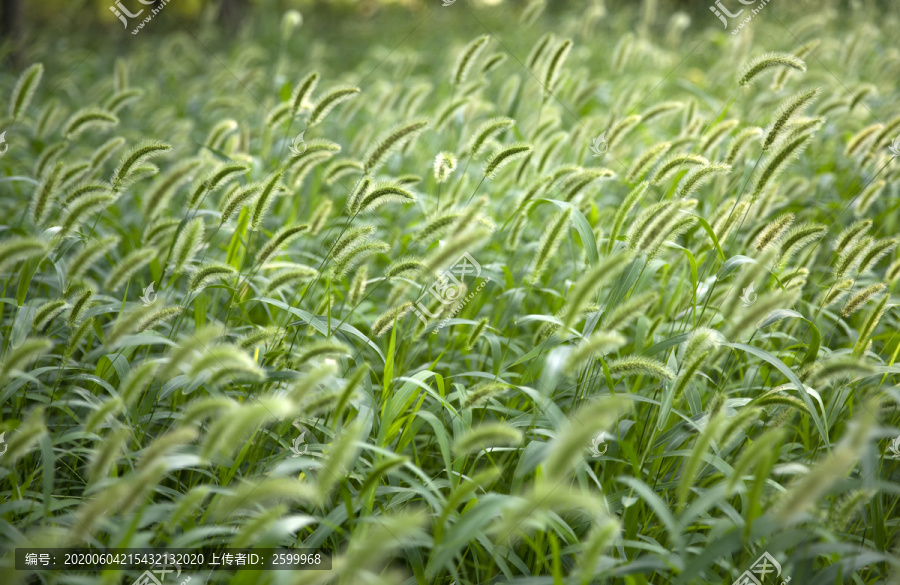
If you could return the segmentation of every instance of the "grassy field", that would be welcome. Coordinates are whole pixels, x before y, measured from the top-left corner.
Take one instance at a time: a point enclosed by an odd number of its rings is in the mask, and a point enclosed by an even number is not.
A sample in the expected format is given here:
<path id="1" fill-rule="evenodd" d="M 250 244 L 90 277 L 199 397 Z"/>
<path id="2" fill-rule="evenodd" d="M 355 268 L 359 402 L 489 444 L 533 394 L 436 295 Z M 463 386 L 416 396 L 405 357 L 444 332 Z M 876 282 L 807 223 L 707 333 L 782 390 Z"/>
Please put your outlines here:
<path id="1" fill-rule="evenodd" d="M 236 36 L 164 8 L 94 32 L 46 29 L 26 49 L 28 68 L 0 70 L 0 283 L 0 583 L 133 584 L 140 570 L 17 571 L 11 549 L 27 547 L 157 548 L 252 547 L 315 549 L 333 558 L 330 571 L 179 571 L 162 583 L 306 584 L 571 585 L 865 584 L 900 583 L 899 300 L 900 53 L 895 42 L 899 16 L 869 2 L 723 2 L 718 14 L 704 5 L 688 15 L 653 0 L 546 8 L 539 2 L 485 6 L 462 0 L 334 20 L 321 12 L 258 12 Z"/>

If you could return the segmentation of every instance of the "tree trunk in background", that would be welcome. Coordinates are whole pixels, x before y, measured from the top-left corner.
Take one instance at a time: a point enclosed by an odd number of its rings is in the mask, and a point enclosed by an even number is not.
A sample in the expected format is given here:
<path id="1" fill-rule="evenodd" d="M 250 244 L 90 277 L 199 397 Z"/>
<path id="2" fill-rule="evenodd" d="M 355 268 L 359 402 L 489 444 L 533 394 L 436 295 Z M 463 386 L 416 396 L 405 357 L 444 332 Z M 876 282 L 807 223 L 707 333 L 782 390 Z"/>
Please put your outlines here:
<path id="1" fill-rule="evenodd" d="M 22 45 L 21 41 L 24 35 L 24 28 L 22 5 L 21 0 L 0 0 L 0 42 L 4 42 L 9 41 L 12 46 L 10 57 L 11 64 L 16 70 L 20 67 L 22 59 L 21 50 Z"/>
<path id="2" fill-rule="evenodd" d="M 218 16 L 219 24 L 231 30 L 237 30 L 240 25 L 243 18 L 244 4 L 244 0 L 221 0 L 219 12 Z"/>

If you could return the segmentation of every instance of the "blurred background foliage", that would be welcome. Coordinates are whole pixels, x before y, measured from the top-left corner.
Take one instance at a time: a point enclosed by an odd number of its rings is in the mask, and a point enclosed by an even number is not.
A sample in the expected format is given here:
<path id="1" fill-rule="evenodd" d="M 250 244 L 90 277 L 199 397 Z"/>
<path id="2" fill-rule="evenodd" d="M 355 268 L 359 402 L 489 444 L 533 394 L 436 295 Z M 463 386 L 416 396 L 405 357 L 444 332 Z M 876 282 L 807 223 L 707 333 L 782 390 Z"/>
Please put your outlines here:
<path id="1" fill-rule="evenodd" d="M 164 7 L 174 25 L 192 34 L 222 35 L 218 40 L 236 40 L 230 36 L 240 31 L 258 41 L 265 41 L 266 36 L 277 37 L 280 16 L 287 10 L 298 10 L 313 24 L 316 35 L 323 40 L 336 39 L 340 57 L 347 58 L 366 44 L 361 40 L 367 35 L 378 35 L 387 43 L 393 34 L 404 35 L 409 32 L 409 22 L 423 18 L 427 12 L 442 8 L 443 0 L 168 0 Z M 114 43 L 126 37 L 110 7 L 119 2 L 132 12 L 138 12 L 149 0 L 41 0 L 37 2 L 22 0 L 0 0 L 0 71 L 17 75 L 30 61 L 28 53 L 45 53 L 48 48 L 59 51 L 78 50 L 80 46 L 79 33 L 102 32 L 105 36 L 92 38 L 94 47 L 106 41 Z M 608 26 L 621 25 L 619 16 L 630 17 L 632 2 L 624 0 L 547 0 L 543 23 L 549 24 L 580 8 L 587 19 L 608 20 Z M 710 0 L 652 0 L 643 5 L 644 18 L 663 36 L 668 16 L 680 10 L 690 17 L 693 31 L 716 26 L 716 19 L 709 15 Z M 769 0 L 789 3 L 792 13 L 801 15 L 832 8 L 855 11 L 871 5 L 882 11 L 897 10 L 896 0 Z M 520 13 L 530 0 L 454 0 L 482 10 L 486 18 L 494 18 L 496 24 L 509 23 L 510 13 Z M 459 10 L 442 16 L 449 34 L 466 28 L 468 21 Z M 140 36 L 163 35 L 172 31 L 161 26 Z M 745 8 L 731 1 L 733 11 Z M 164 0 L 156 0 L 150 7 L 163 5 Z"/>
<path id="2" fill-rule="evenodd" d="M 214 21 L 230 26 L 237 26 L 271 16 L 273 23 L 285 10 L 296 9 L 305 13 L 364 18 L 373 18 L 382 13 L 418 12 L 442 6 L 443 0 L 169 0 L 164 9 L 177 13 L 191 23 Z M 117 20 L 109 8 L 116 3 L 112 0 L 42 0 L 38 2 L 22 0 L 0 0 L 0 20 L 3 24 L 2 32 L 16 32 L 32 39 L 40 33 L 36 28 L 47 24 L 64 23 L 74 30 L 94 26 L 117 28 Z M 545 11 L 549 15 L 563 13 L 582 6 L 587 13 L 599 6 L 612 11 L 624 4 L 632 4 L 627 0 L 549 0 Z M 682 10 L 693 16 L 707 13 L 712 0 L 658 0 L 654 3 L 661 13 L 670 13 L 674 10 Z M 853 10 L 865 0 L 781 0 L 801 9 L 818 10 L 827 6 Z M 529 0 L 457 0 L 477 6 L 501 6 L 505 8 L 522 8 Z M 872 2 L 886 10 L 898 10 L 895 0 L 875 0 Z M 142 7 L 141 0 L 121 0 L 122 4 L 135 11 Z M 1 38 L 5 43 L 11 39 L 6 34 Z M 157 6 L 164 0 L 156 0 Z M 734 6 L 735 11 L 743 6 Z"/>

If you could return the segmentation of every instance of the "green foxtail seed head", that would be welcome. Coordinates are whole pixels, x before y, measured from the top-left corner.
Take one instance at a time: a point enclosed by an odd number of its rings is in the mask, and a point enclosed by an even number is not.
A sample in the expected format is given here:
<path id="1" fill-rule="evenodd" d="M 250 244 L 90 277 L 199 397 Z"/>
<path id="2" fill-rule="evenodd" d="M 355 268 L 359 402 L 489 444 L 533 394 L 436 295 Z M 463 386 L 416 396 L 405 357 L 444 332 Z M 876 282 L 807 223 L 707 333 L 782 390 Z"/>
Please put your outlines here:
<path id="1" fill-rule="evenodd" d="M 504 167 L 515 160 L 521 158 L 532 151 L 532 146 L 524 143 L 518 143 L 496 152 L 488 157 L 484 167 L 484 176 L 494 178 L 499 171 Z"/>
<path id="2" fill-rule="evenodd" d="M 698 166 L 696 165 L 709 165 L 709 161 L 704 157 L 697 155 L 673 155 L 666 159 L 660 166 L 653 178 L 653 184 L 658 185 L 670 175 L 684 165 Z"/>
<path id="3" fill-rule="evenodd" d="M 114 126 L 119 124 L 119 118 L 107 110 L 93 107 L 80 109 L 72 114 L 63 127 L 62 136 L 68 140 L 72 140 L 77 138 L 84 132 L 92 128 L 107 126 Z"/>
<path id="4" fill-rule="evenodd" d="M 679 185 L 676 194 L 677 198 L 684 199 L 694 194 L 699 188 L 717 175 L 725 175 L 731 172 L 732 166 L 719 163 L 713 163 L 711 164 L 692 168 L 685 176 Z"/>
<path id="5" fill-rule="evenodd" d="M 799 251 L 806 246 L 824 237 L 828 230 L 824 225 L 807 222 L 790 228 L 788 232 L 779 240 L 780 252 L 777 262 L 780 266 L 784 264 Z"/>
<path id="6" fill-rule="evenodd" d="M 878 283 L 867 287 L 853 295 L 846 303 L 841 312 L 842 317 L 848 317 L 863 307 L 871 299 L 886 289 L 886 285 L 882 283 Z"/>
<path id="7" fill-rule="evenodd" d="M 458 57 L 453 75 L 453 83 L 454 87 L 458 87 L 464 83 L 473 64 L 478 56 L 488 43 L 489 39 L 489 35 L 483 35 L 475 39 L 466 46 Z"/>
<path id="8" fill-rule="evenodd" d="M 455 170 L 457 165 L 457 161 L 453 154 L 445 151 L 438 154 L 435 159 L 433 172 L 435 181 L 440 184 L 444 183 Z"/>
<path id="9" fill-rule="evenodd" d="M 333 204 L 331 200 L 326 199 L 321 202 L 314 210 L 310 218 L 309 226 L 309 233 L 314 236 L 318 234 L 323 228 L 327 222 L 333 208 Z"/>
<path id="10" fill-rule="evenodd" d="M 305 224 L 297 224 L 299 225 L 286 226 L 275 233 L 263 246 L 257 255 L 256 260 L 257 265 L 261 265 L 268 261 L 271 257 L 291 242 L 296 239 L 309 230 L 309 225 Z"/>
<path id="11" fill-rule="evenodd" d="M 252 205 L 258 199 L 260 192 L 260 186 L 256 184 L 252 184 L 242 187 L 235 185 L 233 189 L 227 192 L 220 205 L 221 217 L 221 222 L 226 222 L 238 212 L 242 208 Z"/>
<path id="12" fill-rule="evenodd" d="M 745 66 L 738 79 L 738 85 L 742 87 L 748 85 L 758 76 L 765 71 L 774 67 L 789 67 L 804 72 L 806 71 L 806 66 L 803 60 L 791 54 L 779 52 L 770 52 L 754 59 Z"/>
<path id="13" fill-rule="evenodd" d="M 760 195 L 765 189 L 784 169 L 786 165 L 790 160 L 798 155 L 808 143 L 811 137 L 807 134 L 798 137 L 788 142 L 773 152 L 767 159 L 763 167 L 757 174 L 757 178 L 751 200 L 756 201 Z"/>
<path id="14" fill-rule="evenodd" d="M 43 75 L 44 67 L 40 62 L 32 65 L 19 76 L 11 96 L 9 111 L 9 117 L 14 121 L 22 117 L 27 110 L 30 104 Z"/>
<path id="15" fill-rule="evenodd" d="M 875 239 L 859 261 L 858 269 L 859 273 L 863 273 L 872 268 L 884 257 L 894 251 L 898 243 L 897 239 L 892 238 Z"/>
<path id="16" fill-rule="evenodd" d="M 397 127 L 383 134 L 377 139 L 373 143 L 365 157 L 363 169 L 366 174 L 370 174 L 383 164 L 387 155 L 413 139 L 427 127 L 428 122 L 424 120 L 415 120 L 411 122 Z"/>
<path id="17" fill-rule="evenodd" d="M 385 312 L 376 319 L 372 326 L 372 332 L 376 337 L 380 337 L 389 331 L 393 326 L 395 321 L 400 319 L 412 309 L 413 302 L 406 302 L 399 306 L 394 307 Z"/>
<path id="18" fill-rule="evenodd" d="M 815 88 L 800 93 L 793 96 L 784 101 L 775 115 L 763 141 L 763 150 L 766 151 L 774 144 L 776 140 L 788 125 L 799 116 L 802 111 L 815 100 L 819 93 L 819 89 Z"/>
<path id="19" fill-rule="evenodd" d="M 319 73 L 314 71 L 309 74 L 298 83 L 293 92 L 289 102 L 290 106 L 290 112 L 292 118 L 298 116 L 303 108 L 308 107 L 308 99 L 316 87 L 320 77 Z"/>
<path id="20" fill-rule="evenodd" d="M 124 285 L 129 278 L 156 258 L 158 254 L 156 250 L 152 248 L 138 248 L 123 257 L 118 263 L 113 266 L 106 279 L 104 286 L 109 289 L 115 290 Z"/>
<path id="21" fill-rule="evenodd" d="M 780 216 L 765 226 L 757 238 L 755 245 L 757 251 L 761 251 L 774 243 L 789 229 L 793 222 L 795 217 L 793 213 L 787 213 Z"/>
<path id="22" fill-rule="evenodd" d="M 482 333 L 487 326 L 488 320 L 486 317 L 480 320 L 471 331 L 469 336 L 466 342 L 466 350 L 468 351 L 472 350 L 475 346 Z"/>
<path id="23" fill-rule="evenodd" d="M 710 129 L 707 136 L 700 145 L 699 149 L 701 153 L 708 154 L 715 149 L 715 148 L 741 121 L 737 119 L 730 119 L 722 122 Z"/>
<path id="24" fill-rule="evenodd" d="M 880 123 L 874 123 L 864 128 L 853 136 L 848 142 L 845 148 L 844 154 L 848 157 L 851 157 L 857 154 L 864 146 L 870 142 L 881 129 L 883 125 Z"/>
<path id="25" fill-rule="evenodd" d="M 202 244 L 205 227 L 202 218 L 198 217 L 188 222 L 183 231 L 178 234 L 172 249 L 173 273 L 178 274 L 183 270 Z"/>
<path id="26" fill-rule="evenodd" d="M 144 319 L 139 322 L 135 330 L 136 333 L 140 333 L 148 329 L 171 319 L 182 313 L 183 308 L 179 306 L 174 307 L 166 307 L 159 309 L 145 317 Z"/>
<path id="27" fill-rule="evenodd" d="M 296 287 L 301 283 L 314 279 L 318 274 L 316 270 L 310 267 L 304 266 L 299 267 L 286 270 L 273 275 L 264 289 L 267 294 L 278 290 L 283 287 Z"/>
<path id="28" fill-rule="evenodd" d="M 570 221 L 573 211 L 573 207 L 566 207 L 564 210 L 557 214 L 555 218 L 549 222 L 540 239 L 531 269 L 529 279 L 533 283 L 538 282 L 542 275 L 566 234 L 568 233 L 566 227 Z"/>
<path id="29" fill-rule="evenodd" d="M 282 42 L 286 42 L 290 37 L 294 30 L 302 26 L 303 20 L 302 14 L 296 10 L 287 10 L 282 17 L 280 30 Z"/>
<path id="30" fill-rule="evenodd" d="M 210 263 L 196 270 L 189 281 L 188 288 L 191 292 L 201 289 L 214 280 L 220 278 L 224 278 L 233 275 L 237 270 L 230 265 L 218 263 Z"/>
<path id="31" fill-rule="evenodd" d="M 657 144 L 644 151 L 636 161 L 632 165 L 628 171 L 625 178 L 626 182 L 631 183 L 643 178 L 646 173 L 658 162 L 661 157 L 665 155 L 672 146 L 671 142 L 666 141 Z"/>
<path id="32" fill-rule="evenodd" d="M 510 128 L 516 123 L 514 119 L 506 117 L 496 117 L 488 120 L 480 125 L 473 133 L 466 147 L 466 152 L 473 157 L 477 157 L 485 143 L 490 139 L 498 136 L 506 130 Z"/>
<path id="33" fill-rule="evenodd" d="M 608 367 L 612 375 L 625 377 L 643 375 L 649 376 L 661 380 L 674 380 L 675 374 L 670 370 L 660 361 L 649 357 L 637 355 L 631 355 L 610 361 Z"/>
<path id="34" fill-rule="evenodd" d="M 69 359 L 78 347 L 89 336 L 93 330 L 96 319 L 91 317 L 81 322 L 69 336 L 63 356 L 65 359 Z"/>
<path id="35" fill-rule="evenodd" d="M 572 48 L 573 43 L 570 39 L 566 39 L 555 48 L 551 54 L 545 70 L 543 82 L 545 101 L 554 91 L 559 78 L 561 69 Z"/>
<path id="36" fill-rule="evenodd" d="M 8 267 L 13 266 L 20 261 L 43 255 L 47 250 L 48 246 L 46 242 L 37 238 L 25 237 L 20 236 L 8 239 L 0 244 L 0 270 L 4 270 Z"/>
<path id="37" fill-rule="evenodd" d="M 320 99 L 314 106 L 307 119 L 307 124 L 310 128 L 319 124 L 340 104 L 356 97 L 360 92 L 360 88 L 352 86 L 345 86 L 334 89 Z"/>
<path id="38" fill-rule="evenodd" d="M 596 331 L 575 346 L 567 359 L 567 367 L 570 371 L 574 372 L 586 362 L 598 355 L 602 355 L 608 352 L 619 348 L 625 345 L 627 341 L 624 336 L 617 332 L 613 331 Z"/>
<path id="39" fill-rule="evenodd" d="M 68 306 L 67 302 L 63 299 L 57 299 L 46 303 L 38 307 L 34 315 L 32 326 L 35 331 L 38 331 L 57 316 L 63 312 Z"/>

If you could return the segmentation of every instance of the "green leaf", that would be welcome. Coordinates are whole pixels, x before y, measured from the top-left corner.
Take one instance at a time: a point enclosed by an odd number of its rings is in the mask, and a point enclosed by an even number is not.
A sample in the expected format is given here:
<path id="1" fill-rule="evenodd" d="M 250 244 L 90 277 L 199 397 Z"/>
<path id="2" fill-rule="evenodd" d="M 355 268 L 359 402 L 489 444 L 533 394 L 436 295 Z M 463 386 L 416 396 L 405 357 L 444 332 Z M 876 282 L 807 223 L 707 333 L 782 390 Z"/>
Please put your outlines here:
<path id="1" fill-rule="evenodd" d="M 773 366 L 780 372 L 785 375 L 788 379 L 796 388 L 807 407 L 819 433 L 824 441 L 826 449 L 831 453 L 831 445 L 827 429 L 806 388 L 793 371 L 785 365 L 783 361 L 766 351 L 753 346 L 739 343 L 724 343 L 721 345 L 744 351 L 761 359 Z"/>
<path id="2" fill-rule="evenodd" d="M 561 209 L 572 208 L 572 212 L 571 219 L 574 226 L 579 235 L 586 252 L 589 263 L 593 266 L 597 265 L 599 261 L 599 251 L 594 233 L 589 223 L 580 210 L 571 203 L 557 200 L 547 199 L 536 199 L 534 209 L 540 202 L 548 202 L 552 203 Z"/>
<path id="3" fill-rule="evenodd" d="M 716 279 L 720 281 L 727 277 L 732 272 L 741 266 L 748 263 L 756 263 L 756 260 L 742 255 L 736 255 L 728 259 L 716 275 Z"/>
<path id="4" fill-rule="evenodd" d="M 19 274 L 20 276 L 16 295 L 16 299 L 18 306 L 24 305 L 31 282 L 40 264 L 41 260 L 40 258 L 31 258 L 24 263 Z"/>
<path id="5" fill-rule="evenodd" d="M 725 263 L 725 255 L 717 238 L 714 231 L 706 219 L 696 214 L 691 213 L 687 211 L 683 212 L 696 218 L 701 227 L 702 227 L 709 237 L 715 248 L 720 259 Z"/>
<path id="6" fill-rule="evenodd" d="M 674 546 L 679 552 L 683 551 L 685 544 L 683 535 L 685 531 L 685 527 L 680 524 L 676 519 L 665 502 L 656 494 L 654 490 L 637 478 L 626 476 L 620 476 L 616 480 L 630 487 L 639 497 L 645 501 L 665 527 L 668 534 L 671 539 Z"/>
<path id="7" fill-rule="evenodd" d="M 389 344 L 388 353 L 386 358 L 383 379 L 383 397 L 387 396 L 393 376 L 394 358 L 396 339 L 396 333 L 397 329 L 396 324 L 396 316 L 394 320 L 394 325 L 391 329 L 391 334 Z"/>
<path id="8" fill-rule="evenodd" d="M 286 303 L 275 299 L 264 297 L 255 297 L 250 301 L 259 301 L 277 307 L 294 315 L 327 337 L 330 334 L 326 323 L 319 318 L 303 310 L 288 306 Z M 377 345 L 362 332 L 346 323 L 342 323 L 337 330 L 347 333 L 354 336 L 363 341 L 377 353 L 384 363 L 386 358 Z"/>
<path id="9" fill-rule="evenodd" d="M 760 322 L 758 328 L 762 329 L 772 325 L 786 318 L 797 318 L 802 320 L 807 323 L 810 333 L 812 337 L 808 345 L 807 351 L 802 363 L 807 364 L 814 362 L 818 356 L 821 340 L 821 335 L 817 326 L 811 321 L 798 312 L 787 309 L 779 309 L 772 312 Z"/>

